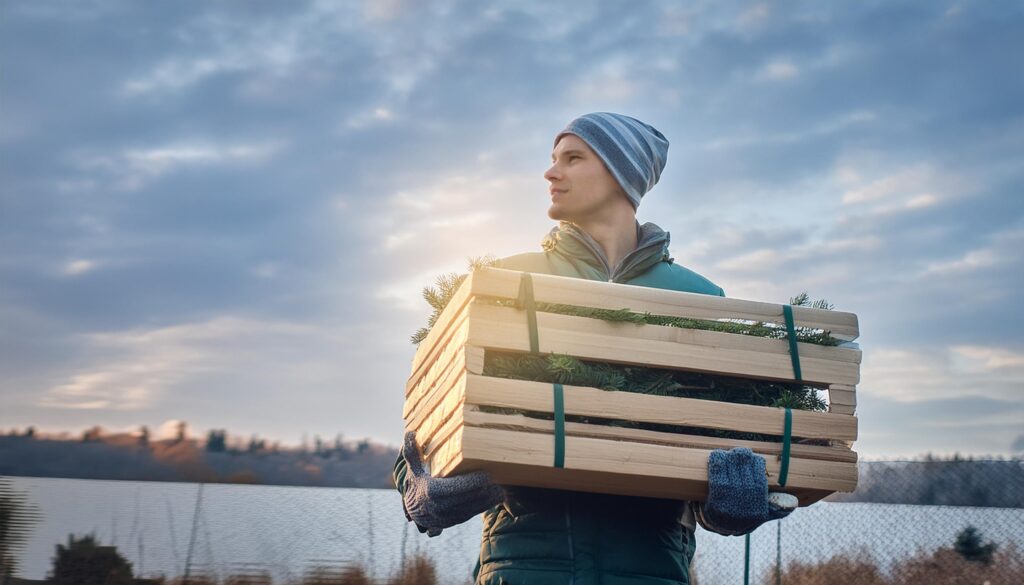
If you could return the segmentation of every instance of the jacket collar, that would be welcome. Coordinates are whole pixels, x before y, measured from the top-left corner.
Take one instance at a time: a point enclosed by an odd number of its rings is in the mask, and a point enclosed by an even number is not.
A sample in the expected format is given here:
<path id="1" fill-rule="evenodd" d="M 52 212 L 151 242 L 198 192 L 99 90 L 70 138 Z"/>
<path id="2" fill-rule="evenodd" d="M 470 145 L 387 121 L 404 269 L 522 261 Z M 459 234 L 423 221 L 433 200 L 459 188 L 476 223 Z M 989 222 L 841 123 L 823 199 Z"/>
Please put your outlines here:
<path id="1" fill-rule="evenodd" d="M 643 273 L 656 264 L 663 261 L 672 262 L 668 250 L 671 236 L 654 223 L 636 224 L 638 246 L 623 258 L 617 266 L 611 267 L 601 246 L 586 232 L 574 224 L 567 222 L 561 222 L 542 239 L 542 246 L 545 251 L 556 253 L 587 264 L 600 272 L 606 281 L 615 282 L 625 282 Z"/>

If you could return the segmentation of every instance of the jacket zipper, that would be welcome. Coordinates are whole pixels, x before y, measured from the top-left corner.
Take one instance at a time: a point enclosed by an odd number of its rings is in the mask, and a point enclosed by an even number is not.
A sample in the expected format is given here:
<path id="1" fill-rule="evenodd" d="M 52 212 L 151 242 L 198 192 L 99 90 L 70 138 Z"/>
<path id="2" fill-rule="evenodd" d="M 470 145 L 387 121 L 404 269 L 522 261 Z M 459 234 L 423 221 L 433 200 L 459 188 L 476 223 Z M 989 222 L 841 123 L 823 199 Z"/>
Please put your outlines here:
<path id="1" fill-rule="evenodd" d="M 618 282 L 618 277 L 627 271 L 626 269 L 632 267 L 628 261 L 645 252 L 656 247 L 660 247 L 664 245 L 663 240 L 658 240 L 647 245 L 642 248 L 638 248 L 627 254 L 619 264 L 622 269 L 615 273 L 608 263 L 602 251 L 595 249 L 586 239 L 579 236 L 571 231 L 566 232 L 584 245 L 601 264 L 607 277 L 607 282 L 613 283 Z"/>

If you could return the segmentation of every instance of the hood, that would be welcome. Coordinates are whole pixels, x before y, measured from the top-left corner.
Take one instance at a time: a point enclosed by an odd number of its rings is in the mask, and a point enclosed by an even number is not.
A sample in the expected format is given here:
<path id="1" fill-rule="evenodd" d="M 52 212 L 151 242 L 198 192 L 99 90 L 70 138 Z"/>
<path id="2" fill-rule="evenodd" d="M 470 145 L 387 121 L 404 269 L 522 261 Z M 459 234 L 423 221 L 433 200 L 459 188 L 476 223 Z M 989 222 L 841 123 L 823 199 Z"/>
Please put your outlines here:
<path id="1" fill-rule="evenodd" d="M 585 263 L 604 274 L 604 280 L 612 282 L 625 282 L 645 272 L 660 261 L 672 262 L 669 252 L 670 235 L 654 223 L 636 224 L 638 246 L 623 258 L 616 267 L 611 267 L 601 246 L 586 232 L 572 223 L 561 222 L 543 238 L 541 245 L 545 251 L 562 255 L 569 259 Z"/>

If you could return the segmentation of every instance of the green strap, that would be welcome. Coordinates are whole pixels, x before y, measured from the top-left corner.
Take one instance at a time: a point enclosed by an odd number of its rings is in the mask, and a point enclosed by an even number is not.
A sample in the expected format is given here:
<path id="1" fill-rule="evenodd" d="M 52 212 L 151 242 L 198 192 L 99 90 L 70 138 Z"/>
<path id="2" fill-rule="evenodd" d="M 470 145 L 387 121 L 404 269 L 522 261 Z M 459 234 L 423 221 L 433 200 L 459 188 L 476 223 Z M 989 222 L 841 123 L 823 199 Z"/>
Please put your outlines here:
<path id="1" fill-rule="evenodd" d="M 564 393 L 562 383 L 553 383 L 554 419 L 555 426 L 554 429 L 554 467 L 559 468 L 564 468 L 565 436 Z"/>
<path id="2" fill-rule="evenodd" d="M 797 341 L 791 305 L 785 304 L 783 307 L 789 345 L 789 349 L 794 376 L 796 381 L 802 381 L 802 376 Z"/>
<path id="3" fill-rule="evenodd" d="M 777 530 L 776 541 L 776 555 L 775 578 L 775 585 L 782 585 L 781 568 L 782 564 L 781 547 L 781 519 L 776 521 Z"/>
<path id="4" fill-rule="evenodd" d="M 744 574 L 743 581 L 744 585 L 749 585 L 750 563 L 750 533 L 745 534 L 745 548 L 744 553 L 745 557 L 744 562 Z"/>
<path id="5" fill-rule="evenodd" d="M 521 279 L 518 298 L 516 300 L 516 309 L 525 309 L 527 314 L 527 322 L 529 334 L 530 352 L 535 354 L 539 352 L 539 338 L 537 326 L 536 309 L 534 298 L 532 279 L 531 274 L 523 272 Z"/>
<path id="6" fill-rule="evenodd" d="M 785 486 L 788 478 L 788 471 L 790 458 L 791 442 L 792 420 L 792 410 L 786 407 L 785 412 L 783 442 L 782 452 L 780 458 L 781 460 L 778 481 L 780 486 Z"/>

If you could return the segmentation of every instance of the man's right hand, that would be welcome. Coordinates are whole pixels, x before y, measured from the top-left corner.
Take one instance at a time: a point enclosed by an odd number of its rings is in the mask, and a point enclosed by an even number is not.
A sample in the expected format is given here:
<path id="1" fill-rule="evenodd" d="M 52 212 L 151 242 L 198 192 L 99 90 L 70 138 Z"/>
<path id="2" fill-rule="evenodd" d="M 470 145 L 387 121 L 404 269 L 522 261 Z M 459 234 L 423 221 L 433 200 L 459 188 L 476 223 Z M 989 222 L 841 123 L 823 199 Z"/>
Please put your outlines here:
<path id="1" fill-rule="evenodd" d="M 503 501 L 504 493 L 501 487 L 490 482 L 489 477 L 485 472 L 479 471 L 447 478 L 434 478 L 425 469 L 415 438 L 415 431 L 405 434 L 403 452 L 411 476 L 406 476 L 406 488 L 403 501 L 407 517 L 429 536 L 439 535 L 443 529 L 463 522 Z"/>

